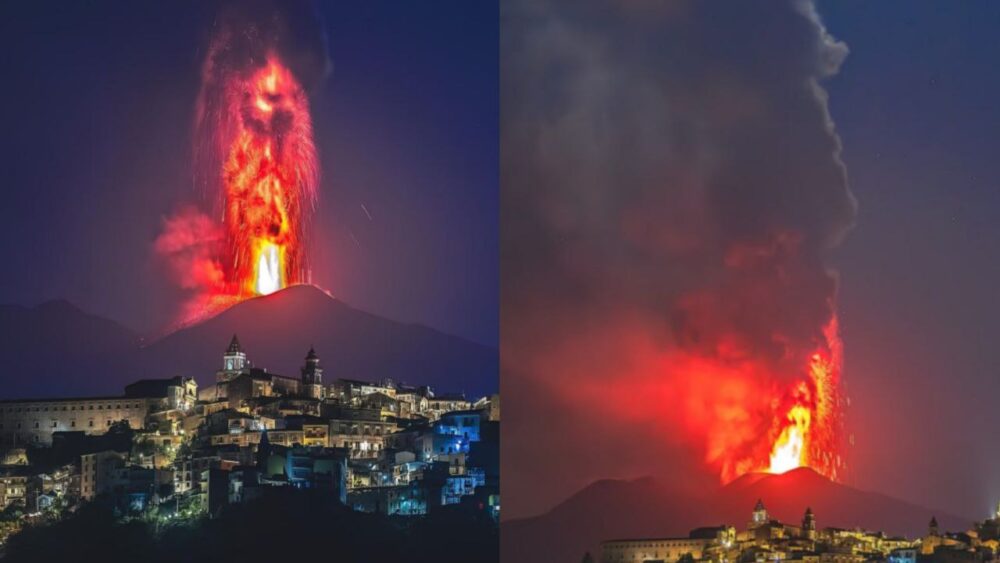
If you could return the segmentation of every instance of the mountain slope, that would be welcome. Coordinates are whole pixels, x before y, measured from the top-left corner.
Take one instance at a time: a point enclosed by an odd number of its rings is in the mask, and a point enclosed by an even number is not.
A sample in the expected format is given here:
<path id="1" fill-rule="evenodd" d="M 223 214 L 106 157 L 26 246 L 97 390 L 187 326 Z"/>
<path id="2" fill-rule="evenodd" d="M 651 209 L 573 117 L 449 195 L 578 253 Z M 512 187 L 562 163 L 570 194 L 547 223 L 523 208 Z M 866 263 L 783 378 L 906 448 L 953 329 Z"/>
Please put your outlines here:
<path id="1" fill-rule="evenodd" d="M 121 393 L 121 387 L 129 380 L 127 376 L 137 359 L 139 338 L 138 334 L 112 321 L 86 313 L 66 301 L 59 300 L 46 302 L 31 308 L 12 305 L 0 305 L 0 356 L 3 360 L 5 391 L 2 398 L 42 396 Z"/>
<path id="2" fill-rule="evenodd" d="M 418 325 L 399 323 L 352 308 L 312 286 L 295 286 L 268 296 L 245 301 L 200 324 L 189 326 L 144 346 L 138 334 L 114 322 L 89 314 L 64 301 L 47 302 L 36 307 L 0 306 L 0 355 L 6 375 L 0 399 L 115 394 L 121 394 L 125 385 L 138 379 L 179 375 L 194 376 L 202 386 L 211 383 L 232 335 L 237 333 L 249 358 L 255 365 L 283 375 L 297 377 L 305 355 L 311 345 L 320 356 L 326 382 L 341 377 L 371 380 L 387 377 L 415 385 L 429 384 L 438 392 L 466 392 L 471 398 L 498 390 L 498 350 Z"/>
<path id="3" fill-rule="evenodd" d="M 527 563 L 559 562 L 576 563 L 586 551 L 599 558 L 599 541 L 616 538 L 685 536 L 693 528 L 725 523 L 744 530 L 757 498 L 762 499 L 772 516 L 784 522 L 799 523 L 807 506 L 812 507 L 819 527 L 863 528 L 916 537 L 923 534 L 932 515 L 936 516 L 943 529 L 966 530 L 971 522 L 962 518 L 921 507 L 880 494 L 863 491 L 831 481 L 809 469 L 799 469 L 781 475 L 749 476 L 714 490 L 690 492 L 652 478 L 629 481 L 599 481 L 585 488 L 546 514 L 537 517 L 506 522 L 501 525 L 502 552 L 505 560 Z"/>
<path id="4" fill-rule="evenodd" d="M 320 357 L 326 382 L 338 377 L 365 379 L 391 378 L 398 382 L 432 385 L 437 391 L 466 392 L 471 396 L 497 391 L 498 355 L 496 349 L 475 343 L 419 325 L 399 323 L 352 308 L 313 286 L 302 285 L 289 288 L 268 296 L 245 301 L 202 323 L 179 330 L 142 348 L 140 365 L 147 376 L 175 373 L 195 376 L 201 385 L 211 382 L 215 370 L 221 366 L 221 357 L 233 334 L 237 334 L 249 359 L 257 366 L 279 374 L 297 377 L 309 346 L 314 346 Z"/>

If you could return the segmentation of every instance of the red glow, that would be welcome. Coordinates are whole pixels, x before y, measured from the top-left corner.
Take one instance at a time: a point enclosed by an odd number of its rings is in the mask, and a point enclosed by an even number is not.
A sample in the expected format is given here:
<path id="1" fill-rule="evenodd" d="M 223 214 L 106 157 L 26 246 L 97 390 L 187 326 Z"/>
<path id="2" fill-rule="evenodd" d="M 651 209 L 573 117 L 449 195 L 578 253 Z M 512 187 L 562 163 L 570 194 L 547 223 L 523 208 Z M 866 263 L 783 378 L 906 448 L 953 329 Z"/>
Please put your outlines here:
<path id="1" fill-rule="evenodd" d="M 713 362 L 695 361 L 691 367 L 678 366 L 684 378 L 705 383 L 687 387 L 690 427 L 694 435 L 706 435 L 706 461 L 718 470 L 721 481 L 726 483 L 746 473 L 757 472 L 781 473 L 800 467 L 808 467 L 836 481 L 844 467 L 839 451 L 841 412 L 839 382 L 842 363 L 842 355 L 836 316 L 824 329 L 824 340 L 810 356 L 798 376 L 778 379 L 768 374 L 764 368 L 751 364 L 723 365 Z"/>
<path id="2" fill-rule="evenodd" d="M 244 79 L 234 78 L 229 86 L 228 108 L 236 127 L 229 139 L 220 139 L 228 149 L 222 175 L 225 205 L 224 226 L 232 261 L 228 264 L 229 278 L 239 296 L 251 296 L 271 293 L 289 285 L 307 281 L 304 250 L 303 209 L 314 203 L 317 168 L 307 99 L 301 87 L 286 67 L 272 55 L 266 63 Z"/>
<path id="3" fill-rule="evenodd" d="M 545 372 L 574 374 L 573 383 L 560 387 L 563 399 L 577 405 L 587 405 L 590 418 L 595 408 L 615 432 L 649 432 L 650 437 L 685 446 L 701 458 L 708 469 L 725 484 L 747 473 L 760 472 L 780 473 L 799 467 L 809 467 L 832 480 L 841 480 L 845 467 L 841 454 L 842 410 L 840 383 L 842 356 L 837 319 L 831 315 L 809 353 L 795 355 L 803 359 L 776 363 L 746 352 L 735 337 L 725 345 L 740 353 L 703 352 L 681 347 L 663 347 L 663 340 L 648 332 L 649 322 L 620 318 L 610 323 L 616 330 L 596 330 L 550 349 L 537 369 Z"/>
<path id="4" fill-rule="evenodd" d="M 182 288 L 194 291 L 177 325 L 187 325 L 213 315 L 242 300 L 272 293 L 290 285 L 310 282 L 306 259 L 306 222 L 315 204 L 318 173 L 307 95 L 292 73 L 274 53 L 259 63 L 242 68 L 222 68 L 214 62 L 214 52 L 206 60 L 198 112 L 198 159 L 208 187 L 222 205 L 221 224 L 207 215 L 188 211 L 166 220 L 165 231 L 157 241 L 156 250 L 168 256 Z M 186 242 L 198 250 L 195 254 L 178 245 Z M 215 48 L 222 49 L 226 41 L 219 41 Z"/>

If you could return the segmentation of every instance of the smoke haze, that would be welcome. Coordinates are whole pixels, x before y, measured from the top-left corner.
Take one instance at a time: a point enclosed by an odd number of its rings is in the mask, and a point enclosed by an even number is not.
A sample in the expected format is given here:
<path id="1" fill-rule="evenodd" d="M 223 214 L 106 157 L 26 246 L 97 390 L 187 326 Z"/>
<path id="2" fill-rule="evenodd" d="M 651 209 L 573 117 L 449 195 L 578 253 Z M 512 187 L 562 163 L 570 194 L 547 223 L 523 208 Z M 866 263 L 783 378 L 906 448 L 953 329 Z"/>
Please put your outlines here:
<path id="1" fill-rule="evenodd" d="M 654 2 L 622 3 L 593 0 L 578 3 L 509 1 L 501 12 L 501 168 L 502 384 L 508 408 L 504 444 L 505 516 L 535 513 L 595 478 L 671 473 L 689 481 L 736 472 L 766 455 L 774 417 L 817 351 L 839 360 L 836 314 L 837 279 L 828 259 L 854 223 L 855 207 L 821 82 L 837 72 L 848 50 L 826 32 L 811 3 L 798 1 L 755 3 Z M 826 455 L 838 456 L 839 415 L 831 415 Z M 842 408 L 833 388 L 831 411 Z"/>

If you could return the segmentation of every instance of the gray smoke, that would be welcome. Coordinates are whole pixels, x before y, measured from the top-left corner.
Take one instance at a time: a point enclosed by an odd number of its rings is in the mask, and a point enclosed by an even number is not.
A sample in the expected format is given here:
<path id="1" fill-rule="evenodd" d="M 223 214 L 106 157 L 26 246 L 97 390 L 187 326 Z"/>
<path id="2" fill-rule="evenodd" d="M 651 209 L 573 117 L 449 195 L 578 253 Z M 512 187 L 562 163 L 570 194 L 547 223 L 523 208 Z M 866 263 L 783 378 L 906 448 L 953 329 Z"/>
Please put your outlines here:
<path id="1" fill-rule="evenodd" d="M 652 471 L 656 454 L 625 468 L 594 454 L 602 448 L 642 448 L 663 436 L 632 432 L 582 435 L 579 423 L 594 419 L 593 404 L 574 404 L 572 388 L 629 386 L 628 376 L 649 360 L 632 352 L 637 339 L 649 340 L 656 349 L 733 362 L 755 362 L 776 378 L 798 376 L 805 356 L 820 345 L 836 299 L 836 275 L 828 266 L 829 255 L 852 226 L 856 211 L 821 81 L 836 73 L 848 50 L 826 32 L 811 1 L 724 2 L 583 0 L 571 2 L 505 1 L 501 25 L 501 233 L 503 390 L 512 409 L 506 415 L 504 471 L 508 514 L 540 508 L 547 491 L 629 471 Z M 543 407 L 552 423 L 540 431 L 536 416 L 517 404 Z M 645 418 L 631 413 L 620 417 L 630 423 L 664 417 L 652 411 Z M 527 475 L 525 456 L 543 465 Z M 656 409 L 638 400 L 630 409 Z M 598 424 L 615 427 L 614 417 Z"/>

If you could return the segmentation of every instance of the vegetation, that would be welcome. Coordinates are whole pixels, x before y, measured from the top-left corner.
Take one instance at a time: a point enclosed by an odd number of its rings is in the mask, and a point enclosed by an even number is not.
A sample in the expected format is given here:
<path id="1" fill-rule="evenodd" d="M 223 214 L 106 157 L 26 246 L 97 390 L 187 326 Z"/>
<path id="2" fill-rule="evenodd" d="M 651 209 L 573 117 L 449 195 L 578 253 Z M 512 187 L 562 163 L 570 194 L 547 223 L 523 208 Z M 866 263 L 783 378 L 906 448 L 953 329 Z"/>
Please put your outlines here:
<path id="1" fill-rule="evenodd" d="M 323 556 L 323 560 L 340 563 L 404 560 L 415 563 L 481 562 L 488 563 L 498 561 L 498 533 L 496 524 L 486 515 L 472 515 L 459 507 L 447 507 L 427 517 L 405 518 L 358 513 L 338 503 L 327 494 L 286 489 L 275 489 L 254 502 L 227 507 L 219 518 L 178 519 L 165 525 L 161 519 L 116 520 L 112 510 L 95 503 L 83 506 L 76 514 L 49 525 L 30 527 L 9 539 L 4 563 L 61 561 L 148 562 L 185 561 L 280 561 L 308 553 Z"/>

